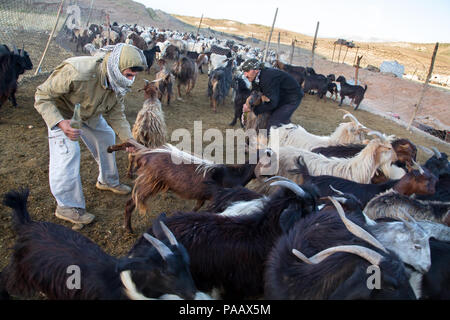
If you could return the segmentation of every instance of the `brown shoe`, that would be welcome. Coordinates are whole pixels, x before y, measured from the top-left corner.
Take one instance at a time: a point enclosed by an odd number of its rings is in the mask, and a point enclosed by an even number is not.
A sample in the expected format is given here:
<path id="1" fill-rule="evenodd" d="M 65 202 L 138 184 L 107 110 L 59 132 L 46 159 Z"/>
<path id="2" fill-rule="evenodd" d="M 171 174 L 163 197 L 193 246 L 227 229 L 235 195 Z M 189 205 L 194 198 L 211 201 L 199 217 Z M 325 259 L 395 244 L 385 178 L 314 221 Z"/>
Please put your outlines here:
<path id="1" fill-rule="evenodd" d="M 105 184 L 103 184 L 98 181 L 97 180 L 96 187 L 97 188 L 101 190 L 106 190 L 111 191 L 115 193 L 125 195 L 130 193 L 131 192 L 131 188 L 128 186 L 124 184 L 120 184 L 116 186 L 112 186 Z"/>
<path id="2" fill-rule="evenodd" d="M 57 206 L 55 213 L 55 216 L 59 218 L 64 220 L 69 221 L 75 224 L 88 224 L 92 222 L 94 220 L 95 216 L 92 214 L 88 213 L 85 209 L 79 208 L 67 207 L 63 207 Z"/>

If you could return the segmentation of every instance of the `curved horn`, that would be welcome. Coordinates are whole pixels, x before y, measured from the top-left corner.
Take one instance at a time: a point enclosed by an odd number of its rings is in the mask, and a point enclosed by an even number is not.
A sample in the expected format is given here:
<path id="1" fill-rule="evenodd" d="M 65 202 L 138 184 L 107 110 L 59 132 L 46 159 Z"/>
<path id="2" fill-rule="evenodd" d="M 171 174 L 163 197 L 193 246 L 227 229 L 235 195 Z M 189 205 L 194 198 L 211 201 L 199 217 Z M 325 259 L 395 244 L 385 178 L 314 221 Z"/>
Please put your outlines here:
<path id="1" fill-rule="evenodd" d="M 178 242 L 176 238 L 170 230 L 163 222 L 164 221 L 160 221 L 160 224 L 164 233 L 169 241 L 171 245 L 178 246 Z"/>
<path id="2" fill-rule="evenodd" d="M 329 185 L 329 188 L 336 193 L 342 196 L 344 195 L 344 193 L 336 189 L 331 185 Z"/>
<path id="3" fill-rule="evenodd" d="M 349 232 L 362 239 L 372 245 L 378 248 L 387 253 L 389 253 L 384 246 L 373 236 L 365 230 L 347 218 L 346 219 L 345 213 L 340 203 L 332 197 L 328 197 L 336 208 L 339 215 Z"/>
<path id="4" fill-rule="evenodd" d="M 441 158 L 442 156 L 442 155 L 439 150 L 435 147 L 431 147 L 431 148 L 436 156 L 437 158 Z"/>
<path id="5" fill-rule="evenodd" d="M 24 44 L 23 42 L 22 51 L 20 52 L 20 56 L 23 57 L 24 57 L 24 52 L 25 52 L 24 48 Z"/>
<path id="6" fill-rule="evenodd" d="M 425 172 L 421 166 L 415 161 L 412 159 L 411 158 L 412 163 L 416 166 L 417 166 L 418 169 L 420 174 L 423 175 Z"/>
<path id="7" fill-rule="evenodd" d="M 381 140 L 381 141 L 385 142 L 389 141 L 388 140 L 385 135 L 378 131 L 371 131 L 367 133 L 369 135 L 373 135 L 378 136 Z"/>
<path id="8" fill-rule="evenodd" d="M 291 181 L 277 181 L 272 183 L 271 182 L 270 186 L 279 186 L 287 188 L 294 192 L 297 195 L 301 197 L 303 197 L 306 195 L 305 191 L 296 184 Z"/>
<path id="9" fill-rule="evenodd" d="M 433 151 L 428 148 L 424 146 L 418 145 L 418 147 L 424 151 L 426 153 L 430 155 L 433 155 L 434 153 Z"/>
<path id="10" fill-rule="evenodd" d="M 147 233 L 144 233 L 143 235 L 145 239 L 151 243 L 156 249 L 165 261 L 169 255 L 173 254 L 171 250 L 162 242 L 156 238 L 152 236 Z"/>
<path id="11" fill-rule="evenodd" d="M 285 177 L 281 176 L 274 176 L 269 178 L 265 180 L 264 179 L 264 183 L 265 183 L 278 179 L 280 180 L 292 182 L 293 181 Z"/>
<path id="12" fill-rule="evenodd" d="M 306 263 L 311 264 L 317 264 L 321 262 L 327 258 L 334 253 L 343 252 L 351 253 L 359 256 L 367 260 L 370 264 L 375 265 L 379 265 L 383 259 L 382 255 L 372 249 L 361 246 L 355 245 L 342 245 L 329 248 L 322 251 L 309 258 L 308 258 L 296 249 L 292 249 L 292 253 L 300 259 Z"/>
<path id="13" fill-rule="evenodd" d="M 13 52 L 15 55 L 19 55 L 19 53 L 17 47 L 16 48 L 15 44 L 13 44 Z"/>

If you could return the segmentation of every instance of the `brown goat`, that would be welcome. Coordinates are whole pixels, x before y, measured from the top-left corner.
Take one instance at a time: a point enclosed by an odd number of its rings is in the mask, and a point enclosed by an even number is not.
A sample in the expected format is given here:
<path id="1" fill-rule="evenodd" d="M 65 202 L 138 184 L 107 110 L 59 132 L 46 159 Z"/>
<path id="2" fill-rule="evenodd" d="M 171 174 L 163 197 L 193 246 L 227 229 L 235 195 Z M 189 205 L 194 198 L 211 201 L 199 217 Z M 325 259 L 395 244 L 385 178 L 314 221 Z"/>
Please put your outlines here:
<path id="1" fill-rule="evenodd" d="M 147 50 L 148 48 L 148 46 L 146 42 L 142 37 L 137 34 L 133 32 L 128 37 L 128 39 L 132 40 L 132 44 L 138 48 L 142 50 Z"/>
<path id="2" fill-rule="evenodd" d="M 155 82 L 146 81 L 145 86 L 138 91 L 144 91 L 145 99 L 142 109 L 138 112 L 132 131 L 133 138 L 140 144 L 151 149 L 158 148 L 166 143 L 167 129 L 164 119 L 164 114 L 161 108 L 161 104 L 158 98 L 160 92 Z M 133 176 L 136 167 L 135 166 L 134 155 L 130 153 L 128 156 L 129 162 L 127 171 L 129 178 Z"/>
<path id="3" fill-rule="evenodd" d="M 131 197 L 126 203 L 124 217 L 124 227 L 132 233 L 131 220 L 131 214 L 137 208 L 142 213 L 148 210 L 148 200 L 153 196 L 159 193 L 171 191 L 183 199 L 198 200 L 192 211 L 197 211 L 203 205 L 206 200 L 212 200 L 216 192 L 224 188 L 230 188 L 236 186 L 245 186 L 254 176 L 254 169 L 256 165 L 245 164 L 239 165 L 219 165 L 195 157 L 167 144 L 161 148 L 152 150 L 130 141 L 119 145 L 115 145 L 108 148 L 108 152 L 123 150 L 133 145 L 138 150 L 133 154 L 137 175 Z"/>
<path id="4" fill-rule="evenodd" d="M 251 109 L 252 110 L 243 115 L 244 119 L 243 121 L 244 125 L 244 130 L 255 130 L 257 137 L 256 145 L 259 147 L 267 146 L 267 135 L 260 134 L 260 129 L 266 129 L 269 117 L 269 113 L 264 113 L 257 115 L 253 112 L 254 108 L 261 104 L 261 103 L 270 101 L 270 99 L 265 96 L 259 91 L 253 90 L 247 98 L 246 103 L 250 105 Z"/>
<path id="5" fill-rule="evenodd" d="M 177 81 L 178 97 L 181 101 L 181 87 L 182 85 L 186 86 L 186 95 L 190 95 L 191 91 L 194 89 L 198 75 L 198 71 L 196 63 L 191 59 L 185 56 L 181 56 L 176 63 L 172 66 L 172 73 L 175 77 Z"/>
<path id="6" fill-rule="evenodd" d="M 165 66 L 165 59 L 161 59 L 157 62 L 160 66 L 160 70 L 156 75 L 155 80 L 157 81 L 159 92 L 159 99 L 162 103 L 163 101 L 164 96 L 166 96 L 166 99 L 167 105 L 170 105 L 171 98 L 173 94 L 173 85 L 175 81 L 175 79 L 173 75 L 169 72 L 167 70 Z"/>

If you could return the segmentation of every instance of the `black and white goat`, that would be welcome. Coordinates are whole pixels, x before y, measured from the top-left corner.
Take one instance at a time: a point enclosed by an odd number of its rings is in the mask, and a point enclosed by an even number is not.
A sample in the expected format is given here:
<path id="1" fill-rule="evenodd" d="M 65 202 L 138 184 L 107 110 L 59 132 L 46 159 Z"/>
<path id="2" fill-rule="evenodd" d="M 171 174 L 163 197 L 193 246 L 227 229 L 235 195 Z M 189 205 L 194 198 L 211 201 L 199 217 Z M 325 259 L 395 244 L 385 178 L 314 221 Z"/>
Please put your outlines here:
<path id="1" fill-rule="evenodd" d="M 160 240 L 147 234 L 142 237 L 150 245 L 136 249 L 133 256 L 118 258 L 108 255 L 96 244 L 81 234 L 63 226 L 48 222 L 33 221 L 30 217 L 27 207 L 28 190 L 8 192 L 4 197 L 3 204 L 13 209 L 13 227 L 18 237 L 15 244 L 9 265 L 2 271 L 1 276 L 5 291 L 12 295 L 29 297 L 38 292 L 42 292 L 48 299 L 80 299 L 84 300 L 99 299 L 115 300 L 120 299 L 144 299 L 157 298 L 166 294 L 174 294 L 187 299 L 193 299 L 197 292 L 189 270 L 189 258 L 185 249 L 176 239 L 165 225 L 155 225 L 153 232 L 155 236 L 167 238 L 167 240 Z M 76 279 L 77 271 L 81 278 Z"/>
<path id="2" fill-rule="evenodd" d="M 191 261 L 191 270 L 195 283 L 201 291 L 207 292 L 218 289 L 223 299 L 239 299 L 259 297 L 263 296 L 263 276 L 266 257 L 278 237 L 283 233 L 279 222 L 289 220 L 295 221 L 308 214 L 315 211 L 315 205 L 317 196 L 314 191 L 305 191 L 296 184 L 286 181 L 276 181 L 271 186 L 280 186 L 281 190 L 273 195 L 261 208 L 248 215 L 233 217 L 213 214 L 206 212 L 199 212 L 194 214 L 189 212 L 177 212 L 164 219 L 165 224 L 172 230 L 180 243 L 184 245 L 188 251 Z M 141 246 L 149 246 L 142 237 L 130 252 L 131 254 Z"/>
<path id="3" fill-rule="evenodd" d="M 272 250 L 266 262 L 265 285 L 265 297 L 270 299 L 414 299 L 415 295 L 411 287 L 404 264 L 395 253 L 385 248 L 373 235 L 356 223 L 346 217 L 342 207 L 334 200 L 337 211 L 307 216 L 296 223 L 289 232 L 282 236 Z M 374 277 L 379 277 L 374 282 Z"/>

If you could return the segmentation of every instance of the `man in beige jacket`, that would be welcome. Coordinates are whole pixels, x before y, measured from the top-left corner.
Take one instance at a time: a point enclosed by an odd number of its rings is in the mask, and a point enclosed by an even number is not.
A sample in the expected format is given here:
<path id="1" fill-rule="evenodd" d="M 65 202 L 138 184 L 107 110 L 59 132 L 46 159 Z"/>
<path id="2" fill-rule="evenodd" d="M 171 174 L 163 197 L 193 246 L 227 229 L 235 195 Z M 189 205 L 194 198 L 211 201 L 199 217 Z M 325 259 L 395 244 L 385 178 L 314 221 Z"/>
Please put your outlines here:
<path id="1" fill-rule="evenodd" d="M 80 154 L 79 137 L 83 141 L 94 157 L 99 166 L 99 175 L 97 179 L 96 188 L 103 190 L 109 190 L 119 194 L 127 194 L 131 191 L 130 187 L 120 183 L 118 171 L 116 165 L 115 154 L 106 152 L 108 146 L 115 144 L 115 133 L 123 142 L 132 138 L 131 129 L 124 112 L 124 96 L 130 89 L 137 72 L 145 70 L 147 65 L 145 57 L 140 49 L 131 45 L 120 44 L 103 48 L 103 55 L 74 57 L 67 59 L 57 67 L 45 82 L 38 87 L 35 96 L 35 107 L 43 118 L 48 128 L 50 157 L 49 170 L 49 181 L 51 191 L 57 202 L 57 207 L 55 213 L 57 217 L 79 225 L 87 224 L 93 221 L 94 216 L 86 211 L 80 175 Z M 73 115 L 74 107 L 77 102 L 81 104 L 82 129 L 75 129 L 70 126 L 70 119 Z"/>

